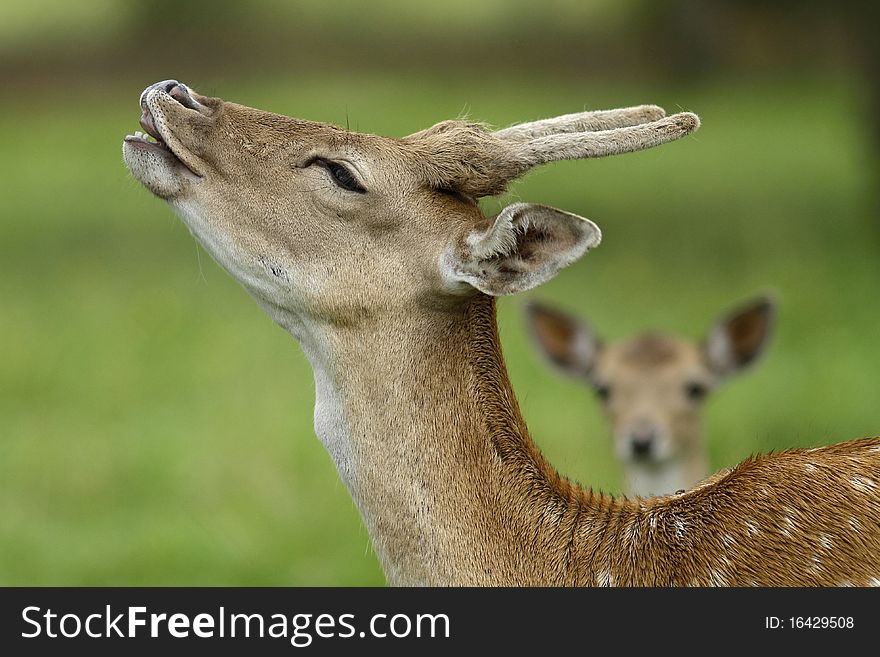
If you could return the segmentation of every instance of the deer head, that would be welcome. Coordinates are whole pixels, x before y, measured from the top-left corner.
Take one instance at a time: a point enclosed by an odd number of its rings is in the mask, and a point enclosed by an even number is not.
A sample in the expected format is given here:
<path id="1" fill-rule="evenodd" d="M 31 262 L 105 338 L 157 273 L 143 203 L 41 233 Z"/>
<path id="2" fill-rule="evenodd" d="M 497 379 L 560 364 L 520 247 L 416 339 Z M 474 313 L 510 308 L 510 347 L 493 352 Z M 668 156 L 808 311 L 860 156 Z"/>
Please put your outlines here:
<path id="1" fill-rule="evenodd" d="M 760 356 L 768 344 L 776 305 L 768 298 L 758 298 L 719 318 L 706 337 L 698 342 L 652 332 L 606 344 L 583 322 L 566 312 L 537 303 L 526 305 L 527 323 L 539 351 L 556 370 L 585 383 L 593 388 L 610 422 L 616 455 L 623 464 L 628 494 L 645 496 L 662 494 L 689 488 L 709 474 L 703 434 L 702 409 L 707 398 L 721 382 L 751 366 Z"/>
<path id="2" fill-rule="evenodd" d="M 795 450 L 748 460 L 730 472 L 717 474 L 685 494 L 641 500 L 613 499 L 569 483 L 547 464 L 527 432 L 505 369 L 497 334 L 494 297 L 535 287 L 599 242 L 600 232 L 590 221 L 544 206 L 513 204 L 491 219 L 481 214 L 475 199 L 501 191 L 512 179 L 545 162 L 634 151 L 678 138 L 699 126 L 692 113 L 666 117 L 655 106 L 578 114 L 492 131 L 473 123 L 446 122 L 400 140 L 353 133 L 325 124 L 294 119 L 199 95 L 174 80 L 151 85 L 141 96 L 141 125 L 156 142 L 140 133 L 125 138 L 124 158 L 135 177 L 179 212 L 197 239 L 300 342 L 312 364 L 316 383 L 315 426 L 356 502 L 389 581 L 395 584 L 523 585 L 556 584 L 758 584 L 775 585 L 877 582 L 879 440 L 863 440 L 815 450 Z M 737 345 L 709 340 L 709 358 L 723 368 L 735 367 L 745 353 Z"/>
<path id="3" fill-rule="evenodd" d="M 491 295 L 507 294 L 534 287 L 599 243 L 601 233 L 591 221 L 551 208 L 518 202 L 491 219 L 482 214 L 475 200 L 503 191 L 510 182 L 540 164 L 557 160 L 596 157 L 639 150 L 680 138 L 699 127 L 697 116 L 687 113 L 666 117 L 660 108 L 649 106 L 569 115 L 492 132 L 483 125 L 451 120 L 401 139 L 355 133 L 328 124 L 287 117 L 200 95 L 171 79 L 148 87 L 141 95 L 141 125 L 155 141 L 140 133 L 125 138 L 124 159 L 135 178 L 174 207 L 200 242 L 281 323 L 296 334 L 301 332 L 303 318 L 343 325 L 359 324 L 378 314 L 425 303 L 428 298 L 448 301 L 478 290 Z"/>

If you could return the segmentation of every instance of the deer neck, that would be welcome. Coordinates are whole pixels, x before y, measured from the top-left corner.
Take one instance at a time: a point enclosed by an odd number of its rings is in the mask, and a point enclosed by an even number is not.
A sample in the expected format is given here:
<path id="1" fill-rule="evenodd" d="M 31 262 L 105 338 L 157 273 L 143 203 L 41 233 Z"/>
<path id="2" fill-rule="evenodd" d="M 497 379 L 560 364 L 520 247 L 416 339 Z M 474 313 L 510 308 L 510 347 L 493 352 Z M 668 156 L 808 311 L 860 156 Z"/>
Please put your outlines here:
<path id="1" fill-rule="evenodd" d="M 533 584 L 562 583 L 567 564 L 550 556 L 572 533 L 562 531 L 548 535 L 541 528 L 547 514 L 576 513 L 578 492 L 548 467 L 529 437 L 509 382 L 498 342 L 494 299 L 479 294 L 462 310 L 429 312 L 416 319 L 377 321 L 367 329 L 338 327 L 296 331 L 314 368 L 316 385 L 315 431 L 328 450 L 359 509 L 390 584 Z"/>

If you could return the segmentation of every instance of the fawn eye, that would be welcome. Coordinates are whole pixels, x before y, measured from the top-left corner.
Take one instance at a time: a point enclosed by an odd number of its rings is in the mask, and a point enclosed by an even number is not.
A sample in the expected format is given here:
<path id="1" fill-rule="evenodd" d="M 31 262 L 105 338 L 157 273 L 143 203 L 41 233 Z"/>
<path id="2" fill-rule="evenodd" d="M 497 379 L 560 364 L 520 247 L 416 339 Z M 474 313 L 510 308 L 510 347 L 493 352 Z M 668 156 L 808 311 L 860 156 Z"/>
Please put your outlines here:
<path id="1" fill-rule="evenodd" d="M 336 184 L 340 187 L 349 191 L 357 193 L 365 193 L 366 191 L 360 184 L 348 167 L 338 162 L 316 158 L 313 163 L 325 169 Z"/>
<path id="2" fill-rule="evenodd" d="M 685 393 L 688 399 L 695 401 L 703 400 L 708 392 L 707 386 L 698 382 L 690 382 L 685 385 Z"/>
<path id="3" fill-rule="evenodd" d="M 611 395 L 611 389 L 609 385 L 595 385 L 595 392 L 597 396 L 601 401 L 606 402 L 608 401 Z"/>

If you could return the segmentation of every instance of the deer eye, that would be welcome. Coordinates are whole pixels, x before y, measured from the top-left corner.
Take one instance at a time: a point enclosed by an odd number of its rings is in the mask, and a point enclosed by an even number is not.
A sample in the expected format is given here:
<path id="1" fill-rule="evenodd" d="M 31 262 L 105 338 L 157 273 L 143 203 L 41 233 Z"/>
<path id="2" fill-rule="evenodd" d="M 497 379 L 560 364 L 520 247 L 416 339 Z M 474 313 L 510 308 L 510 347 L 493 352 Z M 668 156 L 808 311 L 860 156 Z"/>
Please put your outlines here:
<path id="1" fill-rule="evenodd" d="M 603 384 L 595 385 L 595 392 L 598 398 L 604 402 L 608 401 L 611 395 L 611 387 Z"/>
<path id="2" fill-rule="evenodd" d="M 360 185 L 356 178 L 349 168 L 338 162 L 317 158 L 313 163 L 325 169 L 336 184 L 340 187 L 349 191 L 357 193 L 365 193 L 366 191 L 364 187 Z"/>
<path id="3" fill-rule="evenodd" d="M 690 382 L 685 385 L 685 393 L 688 399 L 695 401 L 700 401 L 705 397 L 708 392 L 708 389 L 706 385 L 698 382 Z"/>

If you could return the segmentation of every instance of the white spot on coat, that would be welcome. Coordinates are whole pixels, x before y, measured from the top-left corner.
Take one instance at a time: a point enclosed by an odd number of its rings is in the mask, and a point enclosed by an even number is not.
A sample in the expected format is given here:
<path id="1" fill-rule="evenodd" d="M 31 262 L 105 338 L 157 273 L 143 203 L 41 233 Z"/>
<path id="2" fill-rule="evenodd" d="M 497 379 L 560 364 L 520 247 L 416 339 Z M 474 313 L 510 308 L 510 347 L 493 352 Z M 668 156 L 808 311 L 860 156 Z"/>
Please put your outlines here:
<path id="1" fill-rule="evenodd" d="M 712 569 L 710 572 L 710 582 L 712 586 L 722 587 L 727 585 L 727 581 L 725 575 L 720 570 L 716 569 Z"/>
<path id="2" fill-rule="evenodd" d="M 685 522 L 682 519 L 678 518 L 675 521 L 676 533 L 676 537 L 679 539 L 683 538 L 685 534 L 686 528 Z"/>
<path id="3" fill-rule="evenodd" d="M 601 587 L 609 587 L 614 586 L 612 574 L 608 571 L 603 570 L 597 572 L 596 577 L 597 585 Z"/>
<path id="4" fill-rule="evenodd" d="M 796 524 L 790 516 L 785 516 L 783 521 L 784 525 L 780 530 L 781 533 L 787 537 L 791 537 L 793 532 L 796 528 Z"/>
<path id="5" fill-rule="evenodd" d="M 870 493 L 877 487 L 874 481 L 865 477 L 856 476 L 849 479 L 853 487 L 863 492 Z"/>

